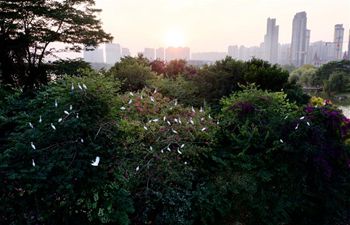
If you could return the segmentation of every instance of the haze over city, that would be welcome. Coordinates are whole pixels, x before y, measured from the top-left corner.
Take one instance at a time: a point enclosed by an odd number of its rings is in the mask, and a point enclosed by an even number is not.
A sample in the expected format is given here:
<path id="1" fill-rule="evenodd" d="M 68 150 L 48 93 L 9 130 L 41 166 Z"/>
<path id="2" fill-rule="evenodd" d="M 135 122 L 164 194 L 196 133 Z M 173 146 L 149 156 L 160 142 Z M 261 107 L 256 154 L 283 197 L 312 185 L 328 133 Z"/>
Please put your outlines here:
<path id="1" fill-rule="evenodd" d="M 206 51 L 227 51 L 228 45 L 258 46 L 263 41 L 266 30 L 266 21 L 267 17 L 276 18 L 276 23 L 279 27 L 279 43 L 291 43 L 293 17 L 298 12 L 307 11 L 307 25 L 311 32 L 310 42 L 322 40 L 327 41 L 333 41 L 334 24 L 344 24 L 344 43 L 347 43 L 347 39 L 350 26 L 350 1 L 346 0 L 310 0 L 306 1 L 300 0 L 205 0 L 154 0 L 150 1 L 136 0 L 96 0 L 97 7 L 102 9 L 100 16 L 103 23 L 103 28 L 114 36 L 114 42 L 130 48 L 132 55 L 142 51 L 146 47 L 166 47 L 171 45 L 190 46 L 191 52 Z M 348 47 L 344 44 L 344 48 Z"/>

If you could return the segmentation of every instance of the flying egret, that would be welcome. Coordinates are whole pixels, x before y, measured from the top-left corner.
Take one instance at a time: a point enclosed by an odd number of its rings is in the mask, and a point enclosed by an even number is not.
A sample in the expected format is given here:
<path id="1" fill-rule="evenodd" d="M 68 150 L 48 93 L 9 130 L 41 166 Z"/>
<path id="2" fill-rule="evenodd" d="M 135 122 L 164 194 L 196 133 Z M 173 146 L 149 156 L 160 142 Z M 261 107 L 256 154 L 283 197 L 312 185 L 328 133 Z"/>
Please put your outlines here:
<path id="1" fill-rule="evenodd" d="M 100 161 L 100 157 L 98 155 L 95 160 L 96 161 L 92 161 L 91 165 L 94 166 L 98 166 Z"/>

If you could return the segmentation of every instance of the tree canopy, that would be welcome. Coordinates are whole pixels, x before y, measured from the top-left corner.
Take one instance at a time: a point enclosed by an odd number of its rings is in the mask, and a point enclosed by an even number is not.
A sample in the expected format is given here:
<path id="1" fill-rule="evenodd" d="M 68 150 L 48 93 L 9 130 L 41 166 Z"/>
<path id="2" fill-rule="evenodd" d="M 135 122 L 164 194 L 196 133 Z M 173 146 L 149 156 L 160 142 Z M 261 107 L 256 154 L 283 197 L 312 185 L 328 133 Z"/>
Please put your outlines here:
<path id="1" fill-rule="evenodd" d="M 99 43 L 111 41 L 113 37 L 103 31 L 100 20 L 97 18 L 97 14 L 101 10 L 94 8 L 95 0 L 25 0 L 21 1 L 13 0 L 0 0 L 0 68 L 1 72 L 0 82 L 29 90 L 34 89 L 49 81 L 45 59 L 49 56 L 54 57 L 55 53 L 67 50 L 79 51 L 86 47 L 96 47 Z M 60 49 L 50 48 L 50 44 L 55 42 L 66 43 L 66 49 Z"/>

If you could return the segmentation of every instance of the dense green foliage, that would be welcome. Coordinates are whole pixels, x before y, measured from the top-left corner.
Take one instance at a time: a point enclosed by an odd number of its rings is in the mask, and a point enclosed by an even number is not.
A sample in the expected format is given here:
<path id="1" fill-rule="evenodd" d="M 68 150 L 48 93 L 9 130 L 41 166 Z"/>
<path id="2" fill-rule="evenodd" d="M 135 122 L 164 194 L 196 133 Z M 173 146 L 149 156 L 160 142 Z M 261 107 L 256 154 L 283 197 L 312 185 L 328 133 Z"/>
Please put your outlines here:
<path id="1" fill-rule="evenodd" d="M 346 143 L 349 136 L 350 122 L 332 104 L 299 106 L 290 101 L 284 92 L 274 92 L 258 89 L 254 85 L 238 86 L 242 91 L 233 92 L 221 100 L 220 110 L 210 116 L 210 108 L 185 106 L 192 102 L 186 98 L 174 99 L 175 95 L 185 96 L 181 88 L 188 82 L 195 82 L 184 77 L 170 78 L 155 78 L 159 90 L 145 88 L 134 92 L 120 91 L 121 84 L 109 73 L 96 73 L 89 70 L 82 70 L 82 77 L 65 77 L 43 88 L 30 98 L 16 92 L 2 91 L 3 99 L 0 106 L 0 161 L 1 193 L 0 224 L 208 224 L 230 224 L 239 223 L 247 225 L 260 224 L 346 224 L 350 217 L 348 196 L 350 192 L 349 181 L 349 150 Z M 190 85 L 184 90 L 190 99 L 196 96 Z M 98 155 L 100 159 L 98 166 L 91 165 Z M 163 94 L 162 88 L 173 91 Z M 147 68 L 139 63 L 134 64 L 140 67 Z"/>

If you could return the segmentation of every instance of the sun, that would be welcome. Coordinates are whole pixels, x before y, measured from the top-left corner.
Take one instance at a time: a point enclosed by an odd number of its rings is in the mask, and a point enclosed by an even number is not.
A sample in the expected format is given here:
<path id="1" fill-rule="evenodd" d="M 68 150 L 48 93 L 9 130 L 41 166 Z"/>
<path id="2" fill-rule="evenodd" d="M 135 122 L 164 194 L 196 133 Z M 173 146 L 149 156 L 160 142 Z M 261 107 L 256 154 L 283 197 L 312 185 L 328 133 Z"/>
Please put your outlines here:
<path id="1" fill-rule="evenodd" d="M 173 28 L 174 29 L 169 29 L 166 33 L 164 39 L 164 41 L 167 47 L 183 47 L 185 44 L 185 36 L 182 30 Z"/>

